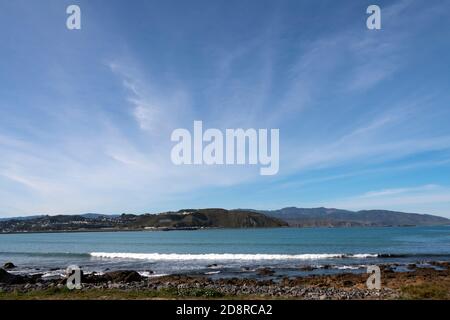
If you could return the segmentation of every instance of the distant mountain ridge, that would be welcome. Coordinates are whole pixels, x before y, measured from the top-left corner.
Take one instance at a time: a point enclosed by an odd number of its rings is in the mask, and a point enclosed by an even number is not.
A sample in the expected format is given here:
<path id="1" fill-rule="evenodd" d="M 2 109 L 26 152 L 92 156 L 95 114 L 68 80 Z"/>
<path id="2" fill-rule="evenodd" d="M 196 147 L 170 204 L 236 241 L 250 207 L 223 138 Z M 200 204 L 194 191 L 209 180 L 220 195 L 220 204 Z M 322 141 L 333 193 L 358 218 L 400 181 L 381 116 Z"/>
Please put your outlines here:
<path id="1" fill-rule="evenodd" d="M 109 215 L 90 213 L 78 215 L 57 215 L 53 216 L 41 215 L 28 217 L 10 218 L 0 221 L 0 233 L 16 232 L 91 231 L 147 230 L 172 230 L 206 228 L 255 228 L 292 227 L 369 227 L 412 226 L 450 225 L 450 220 L 445 218 L 426 214 L 408 213 L 384 210 L 371 210 L 353 211 L 330 208 L 304 208 L 288 207 L 278 210 L 264 210 L 242 209 L 229 210 L 217 208 L 201 209 L 185 209 L 174 212 L 166 212 L 154 214 L 133 215 L 135 214 Z"/>
<path id="2" fill-rule="evenodd" d="M 258 210 L 257 212 L 286 221 L 292 227 L 343 227 L 347 226 L 352 227 L 356 226 L 367 227 L 406 226 L 419 226 L 442 225 L 450 225 L 450 220 L 446 218 L 427 214 L 408 213 L 385 210 L 371 210 L 351 211 L 347 210 L 321 207 L 317 208 L 306 208 L 288 207 L 278 210 Z"/>

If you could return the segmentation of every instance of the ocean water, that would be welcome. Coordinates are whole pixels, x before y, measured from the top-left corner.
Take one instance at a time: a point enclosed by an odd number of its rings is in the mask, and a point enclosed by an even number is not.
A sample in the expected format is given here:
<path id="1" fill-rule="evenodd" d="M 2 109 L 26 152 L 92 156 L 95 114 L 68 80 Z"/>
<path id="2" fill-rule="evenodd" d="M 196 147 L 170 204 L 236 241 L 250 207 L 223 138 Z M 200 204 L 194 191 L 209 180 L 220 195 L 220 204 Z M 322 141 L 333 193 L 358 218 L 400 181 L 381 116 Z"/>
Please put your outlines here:
<path id="1" fill-rule="evenodd" d="M 273 277 L 291 276 L 315 273 L 326 273 L 347 271 L 364 272 L 366 265 L 384 263 L 396 263 L 400 269 L 410 263 L 426 264 L 431 261 L 450 261 L 450 226 L 432 227 L 372 228 L 288 228 L 266 229 L 216 229 L 189 231 L 175 231 L 66 233 L 0 234 L 0 263 L 11 261 L 19 267 L 12 272 L 21 273 L 42 273 L 49 277 L 58 276 L 70 265 L 78 265 L 86 272 L 104 272 L 108 270 L 133 269 L 147 276 L 155 276 L 184 273 L 208 275 L 212 277 L 258 277 L 257 269 L 265 267 L 273 269 L 275 273 Z"/>

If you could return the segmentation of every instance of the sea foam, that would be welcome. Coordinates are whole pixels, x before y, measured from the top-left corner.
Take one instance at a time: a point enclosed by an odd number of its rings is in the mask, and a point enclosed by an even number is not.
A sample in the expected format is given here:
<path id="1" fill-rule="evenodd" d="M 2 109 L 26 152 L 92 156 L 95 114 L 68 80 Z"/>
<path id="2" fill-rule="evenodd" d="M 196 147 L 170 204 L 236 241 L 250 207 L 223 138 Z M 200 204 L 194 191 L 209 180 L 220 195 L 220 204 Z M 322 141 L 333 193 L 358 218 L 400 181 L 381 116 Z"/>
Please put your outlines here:
<path id="1" fill-rule="evenodd" d="M 172 253 L 168 254 L 156 253 L 121 253 L 93 252 L 89 254 L 93 257 L 115 259 L 130 259 L 143 260 L 166 261 L 177 261 L 200 260 L 213 260 L 217 261 L 232 260 L 246 260 L 250 261 L 265 260 L 316 260 L 338 258 L 355 258 L 359 259 L 376 257 L 379 255 L 373 254 L 339 254 L 334 253 L 312 254 L 231 254 L 227 253 L 221 254 L 184 254 Z"/>

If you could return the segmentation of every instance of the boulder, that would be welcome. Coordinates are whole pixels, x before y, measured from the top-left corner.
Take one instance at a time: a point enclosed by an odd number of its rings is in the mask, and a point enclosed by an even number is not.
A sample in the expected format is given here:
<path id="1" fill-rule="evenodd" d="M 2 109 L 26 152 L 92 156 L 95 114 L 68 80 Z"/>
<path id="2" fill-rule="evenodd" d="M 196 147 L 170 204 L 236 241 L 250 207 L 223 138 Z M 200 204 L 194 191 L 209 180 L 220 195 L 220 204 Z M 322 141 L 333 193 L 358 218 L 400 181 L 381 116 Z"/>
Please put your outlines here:
<path id="1" fill-rule="evenodd" d="M 124 283 L 137 282 L 142 281 L 143 277 L 137 272 L 135 271 L 124 270 L 120 271 L 116 271 L 110 272 L 104 274 L 104 277 L 108 279 L 108 281 L 112 281 L 113 283 L 124 282 Z"/>
<path id="2" fill-rule="evenodd" d="M 315 270 L 315 267 L 308 265 L 303 265 L 305 266 L 301 266 L 298 268 L 302 271 L 311 271 Z"/>
<path id="3" fill-rule="evenodd" d="M 386 274 L 387 273 L 394 273 L 395 271 L 395 269 L 390 265 L 383 265 L 381 266 L 380 267 L 381 271 Z"/>
<path id="4" fill-rule="evenodd" d="M 28 275 L 28 279 L 30 283 L 36 283 L 43 280 L 42 279 L 43 274 L 34 274 L 29 276 Z"/>
<path id="5" fill-rule="evenodd" d="M 0 269 L 0 283 L 7 284 L 17 284 L 24 283 L 25 279 L 24 277 L 18 275 L 14 275 L 1 268 Z"/>
<path id="6" fill-rule="evenodd" d="M 6 262 L 3 267 L 5 270 L 16 268 L 16 266 L 11 262 Z"/>
<path id="7" fill-rule="evenodd" d="M 260 268 L 262 269 L 258 269 L 258 273 L 259 275 L 268 276 L 272 275 L 276 272 L 269 268 Z"/>

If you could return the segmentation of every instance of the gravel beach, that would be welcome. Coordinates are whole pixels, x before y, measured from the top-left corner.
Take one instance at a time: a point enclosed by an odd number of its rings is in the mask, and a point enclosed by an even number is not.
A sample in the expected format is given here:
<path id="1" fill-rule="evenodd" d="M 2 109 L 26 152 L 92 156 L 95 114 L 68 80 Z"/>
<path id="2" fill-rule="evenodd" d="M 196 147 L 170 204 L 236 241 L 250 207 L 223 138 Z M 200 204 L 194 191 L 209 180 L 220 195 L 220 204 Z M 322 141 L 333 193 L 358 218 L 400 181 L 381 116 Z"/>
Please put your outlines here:
<path id="1" fill-rule="evenodd" d="M 431 262 L 432 268 L 420 268 L 412 263 L 406 272 L 394 272 L 391 264 L 380 265 L 382 285 L 380 290 L 369 290 L 366 285 L 368 274 L 343 273 L 331 275 L 314 275 L 303 277 L 290 277 L 274 280 L 236 278 L 222 279 L 212 279 L 206 276 L 190 275 L 174 275 L 159 277 L 144 277 L 135 271 L 129 270 L 113 271 L 102 274 L 90 274 L 82 276 L 82 288 L 78 290 L 67 290 L 65 278 L 55 279 L 44 279 L 39 274 L 31 276 L 16 275 L 0 268 L 0 299 L 146 299 L 161 298 L 172 299 L 181 298 L 204 299 L 214 298 L 269 299 L 344 300 L 380 299 L 450 299 L 450 262 Z"/>

